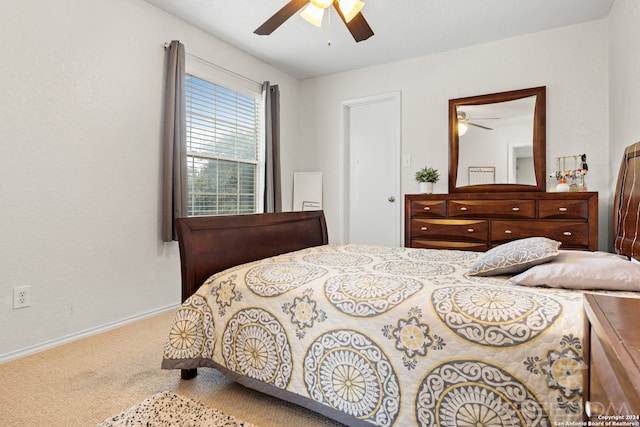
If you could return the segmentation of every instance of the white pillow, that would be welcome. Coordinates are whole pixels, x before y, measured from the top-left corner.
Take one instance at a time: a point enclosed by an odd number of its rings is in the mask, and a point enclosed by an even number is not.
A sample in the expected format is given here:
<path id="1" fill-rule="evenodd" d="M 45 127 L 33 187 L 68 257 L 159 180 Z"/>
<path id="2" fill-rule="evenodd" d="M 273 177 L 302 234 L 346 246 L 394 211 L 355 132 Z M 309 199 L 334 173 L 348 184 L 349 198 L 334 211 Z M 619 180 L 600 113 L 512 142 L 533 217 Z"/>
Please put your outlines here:
<path id="1" fill-rule="evenodd" d="M 600 252 L 572 251 L 562 250 L 556 258 L 550 263 L 535 266 L 511 278 L 510 282 L 521 285 L 530 286 L 545 286 L 557 288 L 584 289 L 598 289 L 636 291 L 640 291 L 640 264 L 633 263 L 622 256 L 606 252 Z"/>

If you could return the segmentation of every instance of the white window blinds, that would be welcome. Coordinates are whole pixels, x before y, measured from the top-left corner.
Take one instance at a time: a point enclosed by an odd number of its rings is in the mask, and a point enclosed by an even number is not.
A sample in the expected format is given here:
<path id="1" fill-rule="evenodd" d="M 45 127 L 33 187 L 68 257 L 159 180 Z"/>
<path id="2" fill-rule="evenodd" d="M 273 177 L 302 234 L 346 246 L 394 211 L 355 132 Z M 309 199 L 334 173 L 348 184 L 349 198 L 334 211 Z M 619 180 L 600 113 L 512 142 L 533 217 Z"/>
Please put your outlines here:
<path id="1" fill-rule="evenodd" d="M 185 87 L 187 139 L 188 181 L 188 214 L 192 216 L 255 213 L 260 205 L 258 198 L 262 193 L 260 173 L 262 172 L 260 146 L 261 102 L 258 96 L 251 96 L 237 92 L 187 73 Z"/>

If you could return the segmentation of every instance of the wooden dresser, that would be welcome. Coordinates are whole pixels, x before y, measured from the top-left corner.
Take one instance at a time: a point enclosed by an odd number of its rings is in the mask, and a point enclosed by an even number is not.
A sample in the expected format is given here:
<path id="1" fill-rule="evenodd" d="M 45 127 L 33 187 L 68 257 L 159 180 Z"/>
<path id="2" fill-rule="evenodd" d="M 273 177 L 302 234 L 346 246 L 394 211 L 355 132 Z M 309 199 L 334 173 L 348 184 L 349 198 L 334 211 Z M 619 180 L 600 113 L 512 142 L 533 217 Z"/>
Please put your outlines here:
<path id="1" fill-rule="evenodd" d="M 598 250 L 598 192 L 573 192 L 563 193 L 545 192 L 495 193 L 417 194 L 405 194 L 405 246 L 419 248 L 455 249 L 481 251 L 485 251 L 505 242 L 527 237 L 541 236 L 562 242 L 561 249 Z"/>
<path id="2" fill-rule="evenodd" d="M 585 311 L 589 325 L 589 344 L 585 350 L 585 359 L 589 367 L 585 390 L 585 411 L 592 421 L 602 421 L 602 416 L 619 416 L 615 421 L 630 423 L 616 425 L 640 425 L 640 332 L 638 328 L 640 321 L 640 299 L 591 294 L 585 294 Z"/>

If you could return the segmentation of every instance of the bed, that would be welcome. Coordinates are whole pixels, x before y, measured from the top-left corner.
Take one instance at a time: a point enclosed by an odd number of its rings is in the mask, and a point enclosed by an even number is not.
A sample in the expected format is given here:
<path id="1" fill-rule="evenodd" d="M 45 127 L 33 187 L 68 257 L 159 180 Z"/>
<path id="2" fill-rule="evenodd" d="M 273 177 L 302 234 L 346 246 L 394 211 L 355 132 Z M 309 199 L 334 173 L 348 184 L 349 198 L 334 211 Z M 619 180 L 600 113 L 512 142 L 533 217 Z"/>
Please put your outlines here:
<path id="1" fill-rule="evenodd" d="M 184 218 L 177 221 L 181 260 L 183 303 L 175 315 L 164 350 L 162 368 L 181 369 L 185 379 L 195 376 L 197 368 L 214 368 L 243 385 L 308 408 L 350 426 L 421 426 L 500 425 L 549 426 L 583 421 L 583 391 L 588 378 L 583 358 L 589 341 L 583 307 L 583 292 L 611 292 L 636 297 L 640 266 L 627 258 L 640 259 L 640 143 L 627 147 L 618 177 L 613 216 L 614 244 L 618 254 L 564 252 L 556 242 L 539 238 L 507 243 L 484 253 L 475 252 L 329 244 L 323 211 Z M 570 279 L 571 271 L 561 273 L 566 281 L 557 281 L 557 271 L 573 257 L 596 255 L 605 259 L 582 259 L 576 278 Z M 604 275 L 600 262 L 612 262 L 615 279 Z M 594 279 L 585 278 L 591 265 Z"/>

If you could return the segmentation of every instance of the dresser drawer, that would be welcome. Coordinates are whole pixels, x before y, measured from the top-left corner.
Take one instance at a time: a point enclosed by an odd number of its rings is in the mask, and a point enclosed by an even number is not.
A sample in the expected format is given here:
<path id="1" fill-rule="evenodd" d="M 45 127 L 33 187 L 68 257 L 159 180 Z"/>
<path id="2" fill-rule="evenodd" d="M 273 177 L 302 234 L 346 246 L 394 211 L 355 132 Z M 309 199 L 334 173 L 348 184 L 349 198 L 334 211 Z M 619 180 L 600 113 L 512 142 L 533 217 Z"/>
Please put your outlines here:
<path id="1" fill-rule="evenodd" d="M 446 217 L 446 208 L 447 208 L 445 200 L 421 200 L 417 201 L 411 201 L 411 213 L 412 217 Z"/>
<path id="2" fill-rule="evenodd" d="M 577 219 L 583 219 L 587 220 L 589 216 L 589 204 L 588 200 L 578 200 L 569 199 L 565 200 L 540 200 L 538 210 L 538 218 Z"/>
<path id="3" fill-rule="evenodd" d="M 448 206 L 449 216 L 454 217 L 472 217 L 476 216 L 487 217 L 514 218 L 535 218 L 535 201 L 531 200 L 450 200 Z"/>
<path id="4" fill-rule="evenodd" d="M 588 246 L 589 240 L 588 223 L 580 221 L 508 221 L 494 220 L 491 225 L 491 240 L 495 242 L 502 242 L 529 237 L 543 236 L 555 240 L 562 242 L 563 247 L 584 247 Z"/>
<path id="5" fill-rule="evenodd" d="M 484 220 L 455 220 L 423 219 L 419 218 L 411 220 L 411 227 L 412 237 L 422 239 L 426 238 L 451 239 L 475 241 L 486 241 L 488 238 L 488 221 Z"/>
<path id="6" fill-rule="evenodd" d="M 442 241 L 441 240 L 413 239 L 411 243 L 411 248 L 442 249 L 476 251 L 486 252 L 489 249 L 487 243 L 473 242 Z"/>

